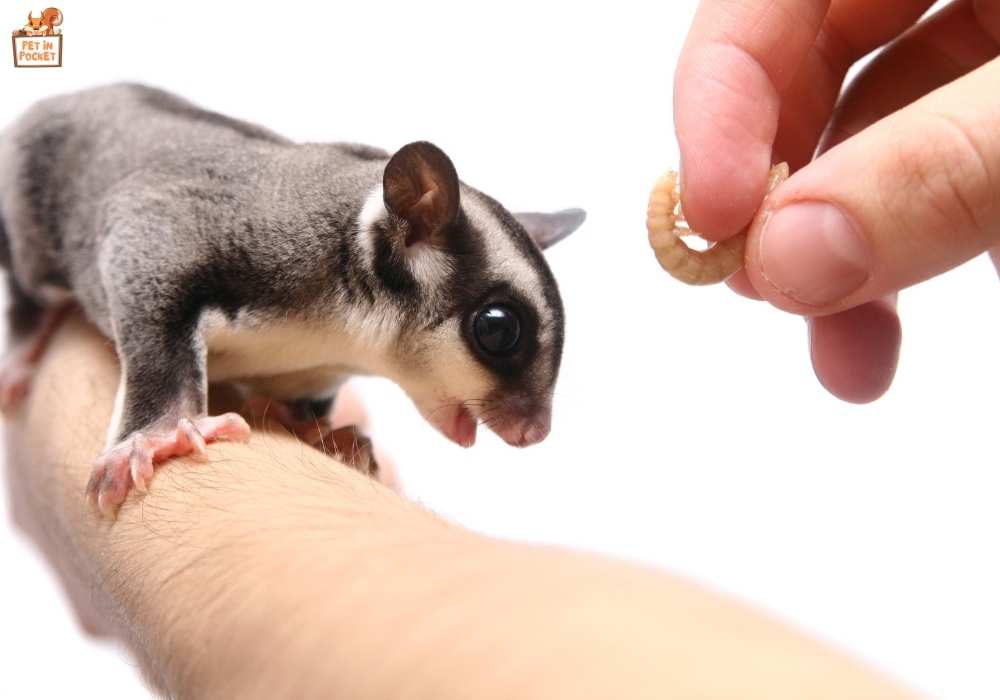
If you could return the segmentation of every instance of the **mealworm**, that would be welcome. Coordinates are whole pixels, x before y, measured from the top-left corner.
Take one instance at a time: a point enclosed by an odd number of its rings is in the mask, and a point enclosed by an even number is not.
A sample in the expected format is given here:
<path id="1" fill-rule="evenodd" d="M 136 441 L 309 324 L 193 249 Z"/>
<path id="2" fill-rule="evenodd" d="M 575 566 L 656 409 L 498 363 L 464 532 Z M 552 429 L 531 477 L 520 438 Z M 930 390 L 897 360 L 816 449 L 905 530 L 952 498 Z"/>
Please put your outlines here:
<path id="1" fill-rule="evenodd" d="M 681 209 L 677 172 L 670 171 L 658 179 L 650 195 L 647 213 L 647 227 L 650 244 L 661 267 L 678 280 L 693 285 L 705 285 L 717 283 L 726 279 L 743 266 L 746 238 L 745 231 L 729 239 L 712 245 L 704 250 L 692 249 L 681 240 L 682 236 L 699 236 L 687 226 Z M 780 163 L 771 169 L 764 202 L 773 190 L 790 175 L 787 163 Z"/>

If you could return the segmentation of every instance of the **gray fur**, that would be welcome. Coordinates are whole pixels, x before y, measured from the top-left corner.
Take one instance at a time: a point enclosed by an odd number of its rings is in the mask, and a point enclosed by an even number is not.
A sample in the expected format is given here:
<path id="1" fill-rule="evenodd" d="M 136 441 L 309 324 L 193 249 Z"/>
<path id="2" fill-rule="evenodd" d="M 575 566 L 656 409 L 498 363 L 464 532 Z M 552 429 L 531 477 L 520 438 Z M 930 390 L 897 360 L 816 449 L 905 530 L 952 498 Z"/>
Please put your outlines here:
<path id="1" fill-rule="evenodd" d="M 389 153 L 359 144 L 296 144 L 261 127 L 203 110 L 161 90 L 126 83 L 49 99 L 37 103 L 0 137 L 0 181 L 1 261 L 10 268 L 12 296 L 22 315 L 66 297 L 74 297 L 102 332 L 114 339 L 125 370 L 124 414 L 115 431 L 117 438 L 205 411 L 209 359 L 215 349 L 207 346 L 203 326 L 208 310 L 241 327 L 265 326 L 290 319 L 313 325 L 370 320 L 373 326 L 394 322 L 401 345 L 459 312 L 454 301 L 459 290 L 496 283 L 482 245 L 471 241 L 455 259 L 449 284 L 431 296 L 388 250 L 369 250 L 358 221 L 367 197 L 379 186 Z M 549 325 L 557 322 L 558 348 L 548 353 L 546 369 L 529 371 L 540 392 L 552 389 L 562 337 L 562 311 L 551 275 L 524 230 L 506 215 L 496 232 L 479 231 L 476 235 L 503 235 L 514 241 L 545 289 L 535 312 Z M 296 395 L 276 398 L 313 401 L 328 400 L 345 373 L 374 371 L 372 367 L 351 365 L 335 372 L 312 367 L 282 377 L 258 376 L 260 387 L 295 386 Z M 419 342 L 413 341 L 414 361 L 419 366 Z M 479 194 L 462 184 L 463 198 Z"/>

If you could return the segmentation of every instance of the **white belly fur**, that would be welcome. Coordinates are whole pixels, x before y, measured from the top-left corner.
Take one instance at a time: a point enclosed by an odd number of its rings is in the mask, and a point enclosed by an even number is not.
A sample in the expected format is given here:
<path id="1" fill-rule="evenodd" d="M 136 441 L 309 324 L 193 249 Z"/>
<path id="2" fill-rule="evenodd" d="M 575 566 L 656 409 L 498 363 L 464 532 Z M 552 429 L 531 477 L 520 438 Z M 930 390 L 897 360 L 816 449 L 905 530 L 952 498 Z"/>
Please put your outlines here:
<path id="1" fill-rule="evenodd" d="M 241 319 L 231 322 L 220 314 L 212 312 L 203 318 L 201 328 L 208 355 L 208 374 L 210 382 L 245 380 L 253 384 L 267 383 L 285 375 L 299 375 L 301 381 L 312 375 L 316 377 L 371 373 L 374 369 L 366 366 L 366 356 L 353 337 L 340 328 L 330 325 L 292 321 Z"/>

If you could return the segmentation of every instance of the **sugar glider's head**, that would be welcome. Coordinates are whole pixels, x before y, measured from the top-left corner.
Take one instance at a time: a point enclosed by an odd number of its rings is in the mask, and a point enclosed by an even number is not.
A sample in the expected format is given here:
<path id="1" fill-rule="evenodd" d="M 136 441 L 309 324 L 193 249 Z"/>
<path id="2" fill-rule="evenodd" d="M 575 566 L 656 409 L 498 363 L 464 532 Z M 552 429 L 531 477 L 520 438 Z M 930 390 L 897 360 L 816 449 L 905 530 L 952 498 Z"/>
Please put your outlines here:
<path id="1" fill-rule="evenodd" d="M 460 182 L 452 162 L 438 147 L 424 141 L 407 145 L 394 154 L 384 169 L 382 185 L 368 197 L 360 218 L 360 234 L 371 251 L 373 270 L 391 300 L 387 305 L 401 329 L 386 354 L 389 374 L 412 398 L 424 417 L 450 439 L 467 447 L 474 442 L 478 423 L 482 421 L 510 445 L 524 446 L 540 442 L 550 431 L 553 391 L 560 365 L 564 331 L 563 308 L 555 280 L 540 251 L 574 231 L 584 220 L 584 211 L 576 209 L 550 214 L 511 214 L 494 200 Z"/>

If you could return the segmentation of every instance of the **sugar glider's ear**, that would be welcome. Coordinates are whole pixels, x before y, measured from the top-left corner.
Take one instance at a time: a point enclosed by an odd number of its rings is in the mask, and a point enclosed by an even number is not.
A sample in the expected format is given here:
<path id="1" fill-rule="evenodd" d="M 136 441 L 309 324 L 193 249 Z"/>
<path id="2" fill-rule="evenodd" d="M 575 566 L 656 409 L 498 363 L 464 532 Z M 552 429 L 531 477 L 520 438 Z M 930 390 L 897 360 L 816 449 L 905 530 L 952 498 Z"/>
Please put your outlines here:
<path id="1" fill-rule="evenodd" d="M 408 144 L 397 151 L 386 165 L 383 176 L 383 196 L 386 209 L 392 214 L 406 223 L 404 240 L 406 247 L 438 237 L 444 228 L 456 220 L 459 210 L 459 180 L 453 164 L 443 151 L 431 143 L 422 141 Z"/>
<path id="2" fill-rule="evenodd" d="M 552 213 L 518 213 L 514 215 L 517 220 L 541 248 L 545 249 L 566 237 L 582 225 L 586 218 L 585 210 L 578 208 L 571 208 Z"/>

